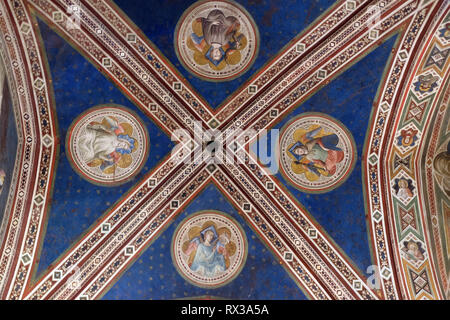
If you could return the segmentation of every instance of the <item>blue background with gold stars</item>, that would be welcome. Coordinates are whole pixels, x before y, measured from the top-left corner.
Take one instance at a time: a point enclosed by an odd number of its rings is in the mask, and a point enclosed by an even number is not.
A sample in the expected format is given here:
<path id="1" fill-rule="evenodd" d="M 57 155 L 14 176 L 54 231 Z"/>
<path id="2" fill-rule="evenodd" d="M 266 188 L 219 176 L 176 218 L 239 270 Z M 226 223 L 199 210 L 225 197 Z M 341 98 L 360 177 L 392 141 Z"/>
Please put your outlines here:
<path id="1" fill-rule="evenodd" d="M 307 299 L 302 292 L 275 258 L 235 209 L 214 185 L 209 185 L 199 195 L 151 246 L 146 250 L 103 298 L 108 299 L 175 299 L 208 296 L 227 299 L 263 299 L 292 300 Z M 222 287 L 214 289 L 202 289 L 189 283 L 181 277 L 173 264 L 170 251 L 172 236 L 179 224 L 188 216 L 202 210 L 216 210 L 224 212 L 236 219 L 243 228 L 246 234 L 249 246 L 247 261 L 241 273 L 231 282 Z"/>
<path id="2" fill-rule="evenodd" d="M 275 56 L 279 51 L 323 13 L 336 1 L 332 0 L 309 1 L 293 0 L 241 0 L 235 1 L 246 9 L 256 22 L 260 35 L 260 47 L 259 54 L 251 68 L 237 79 L 231 81 L 218 83 L 204 81 L 197 78 L 181 66 L 174 49 L 174 36 L 175 28 L 184 11 L 196 1 L 190 0 L 172 0 L 158 1 L 156 6 L 154 1 L 142 0 L 116 0 L 115 2 L 161 51 L 210 105 L 214 108 L 220 105 L 255 73 Z"/>
<path id="3" fill-rule="evenodd" d="M 141 112 L 108 80 L 74 49 L 42 22 L 39 23 L 53 81 L 60 140 L 60 151 L 45 237 L 43 241 L 37 274 L 38 277 L 118 200 L 134 185 L 143 178 L 164 158 L 169 155 L 173 145 L 169 137 Z M 240 299 L 306 299 L 305 295 L 232 206 L 215 187 L 210 185 L 206 188 L 148 249 L 137 260 L 105 295 L 103 299 L 167 299 L 206 296 Z M 354 136 L 358 151 L 358 162 L 349 179 L 339 188 L 323 195 L 311 195 L 303 193 L 288 185 L 279 173 L 277 177 L 286 187 L 310 212 L 336 242 L 364 273 L 371 263 L 366 226 L 360 160 L 373 101 L 385 66 L 395 40 L 392 38 L 344 73 L 284 119 L 275 128 L 280 128 L 293 117 L 304 112 L 314 111 L 329 114 L 344 123 Z M 260 31 L 261 43 L 259 54 L 252 68 L 240 78 L 224 83 L 207 82 L 194 77 L 180 65 L 174 50 L 173 35 L 179 17 L 195 1 L 175 0 L 160 1 L 136 0 L 116 0 L 117 5 L 125 12 L 203 97 L 214 107 L 218 106 L 272 58 L 290 41 L 335 2 L 331 0 L 310 1 L 290 0 L 246 0 L 238 1 L 252 15 Z M 144 122 L 150 134 L 150 155 L 144 168 L 132 181 L 117 187 L 100 187 L 83 180 L 71 167 L 65 155 L 65 140 L 68 127 L 79 114 L 94 106 L 107 103 L 120 104 L 136 112 Z M 244 227 L 249 243 L 249 255 L 245 266 L 238 278 L 221 288 L 208 290 L 199 288 L 188 283 L 179 275 L 172 263 L 170 253 L 170 242 L 175 228 L 189 214 L 208 209 L 215 209 L 231 215 Z"/>
<path id="4" fill-rule="evenodd" d="M 38 273 L 46 269 L 52 262 L 75 242 L 81 235 L 134 185 L 143 178 L 165 157 L 169 155 L 174 145 L 170 138 L 160 129 L 92 65 L 66 42 L 40 21 L 39 25 L 46 49 L 53 81 L 56 106 L 56 111 L 60 137 L 60 154 L 56 172 L 54 193 L 52 197 L 47 229 L 40 258 Z M 122 105 L 136 112 L 143 121 L 149 133 L 150 141 L 150 154 L 143 170 L 130 181 L 117 187 L 107 187 L 94 185 L 80 177 L 72 168 L 65 154 L 65 141 L 68 128 L 79 114 L 95 105 L 111 103 Z"/>
<path id="5" fill-rule="evenodd" d="M 276 172 L 276 176 L 293 196 L 304 206 L 330 236 L 345 252 L 363 273 L 372 265 L 366 222 L 363 188 L 361 160 L 364 155 L 363 150 L 372 107 L 384 70 L 392 49 L 396 40 L 396 35 L 388 40 L 316 93 L 308 100 L 277 124 L 273 129 L 278 129 L 280 136 L 287 122 L 305 112 L 320 112 L 331 116 L 343 123 L 351 133 L 355 141 L 357 149 L 357 163 L 346 181 L 337 188 L 322 194 L 311 194 L 299 191 L 289 183 L 280 172 Z M 269 151 L 272 145 L 270 133 L 267 137 L 267 144 Z M 257 153 L 257 144 L 253 144 L 252 150 Z M 271 154 L 275 154 L 274 149 Z"/>

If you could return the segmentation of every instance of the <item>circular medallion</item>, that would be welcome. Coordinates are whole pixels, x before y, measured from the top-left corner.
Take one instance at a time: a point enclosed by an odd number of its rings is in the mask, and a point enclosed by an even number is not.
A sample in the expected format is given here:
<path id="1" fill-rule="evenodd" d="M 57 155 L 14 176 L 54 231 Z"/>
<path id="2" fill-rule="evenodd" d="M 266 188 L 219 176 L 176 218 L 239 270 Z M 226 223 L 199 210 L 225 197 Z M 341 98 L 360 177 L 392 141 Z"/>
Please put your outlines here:
<path id="1" fill-rule="evenodd" d="M 321 193 L 329 191 L 337 187 L 345 181 L 353 169 L 356 161 L 357 152 L 355 143 L 351 134 L 345 126 L 337 120 L 327 115 L 320 113 L 305 113 L 295 118 L 285 125 L 282 131 L 280 139 L 280 164 L 281 172 L 286 179 L 293 185 L 300 190 L 312 193 Z"/>
<path id="2" fill-rule="evenodd" d="M 215 288 L 223 286 L 233 280 L 241 272 L 246 260 L 248 247 L 246 237 L 244 231 L 234 219 L 223 213 L 215 211 L 203 211 L 186 218 L 181 222 L 174 234 L 172 242 L 171 251 L 174 264 L 181 276 L 194 285 L 205 288 Z"/>
<path id="3" fill-rule="evenodd" d="M 233 1 L 227 0 L 217 1 L 199 1 L 195 3 L 185 11 L 177 25 L 174 38 L 177 56 L 186 69 L 198 77 L 210 81 L 225 81 L 233 79 L 241 75 L 250 68 L 257 56 L 259 44 L 259 32 L 253 19 L 247 11 L 240 5 Z"/>
<path id="4" fill-rule="evenodd" d="M 123 107 L 109 104 L 92 108 L 83 113 L 73 122 L 68 131 L 66 142 L 67 156 L 73 167 L 83 178 L 95 184 L 110 186 L 118 185 L 128 181 L 139 172 L 147 159 L 149 147 L 149 140 L 148 133 L 143 123 L 134 112 Z"/>

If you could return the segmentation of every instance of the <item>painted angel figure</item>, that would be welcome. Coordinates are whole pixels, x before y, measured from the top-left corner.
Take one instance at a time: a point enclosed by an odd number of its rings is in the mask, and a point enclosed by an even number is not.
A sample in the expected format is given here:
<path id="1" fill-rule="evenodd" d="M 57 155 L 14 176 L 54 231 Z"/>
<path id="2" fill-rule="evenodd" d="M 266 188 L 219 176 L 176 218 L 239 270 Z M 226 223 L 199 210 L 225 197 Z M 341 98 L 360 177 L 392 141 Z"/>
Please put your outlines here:
<path id="1" fill-rule="evenodd" d="M 131 154 L 131 153 L 135 147 L 135 140 L 127 134 L 122 126 L 118 121 L 111 117 L 105 117 L 105 121 L 101 123 L 92 123 L 87 126 L 85 135 L 80 138 L 80 148 L 87 163 L 91 163 L 95 160 L 101 160 L 101 164 L 100 167 L 102 171 L 112 166 L 118 162 L 123 154 Z"/>
<path id="2" fill-rule="evenodd" d="M 193 27 L 194 31 L 190 37 L 192 49 L 198 51 L 198 55 L 194 55 L 194 59 L 198 60 L 197 63 L 204 64 L 210 62 L 212 66 L 221 69 L 227 64 L 235 64 L 239 62 L 240 58 L 239 50 L 243 49 L 246 45 L 246 39 L 244 35 L 238 33 L 240 25 L 238 19 L 232 16 L 226 17 L 221 10 L 215 9 L 210 12 L 206 18 L 198 18 L 193 23 Z"/>
<path id="3" fill-rule="evenodd" d="M 322 129 L 322 127 L 317 128 L 308 132 L 299 139 L 289 150 L 296 160 L 294 163 L 297 165 L 302 165 L 309 171 L 318 176 L 322 175 L 331 176 L 335 174 L 337 164 L 341 162 L 344 158 L 344 152 L 338 147 L 339 139 L 336 134 L 331 134 L 320 137 L 316 137 Z"/>
<path id="4" fill-rule="evenodd" d="M 210 226 L 202 231 L 201 232 L 199 237 L 196 237 L 190 241 L 189 245 L 184 254 L 190 255 L 195 251 L 195 255 L 192 263 L 190 266 L 191 270 L 205 276 L 214 277 L 218 272 L 223 272 L 227 269 L 226 266 L 225 259 L 228 255 L 226 245 L 229 241 L 229 237 L 223 235 L 218 236 L 214 226 Z"/>

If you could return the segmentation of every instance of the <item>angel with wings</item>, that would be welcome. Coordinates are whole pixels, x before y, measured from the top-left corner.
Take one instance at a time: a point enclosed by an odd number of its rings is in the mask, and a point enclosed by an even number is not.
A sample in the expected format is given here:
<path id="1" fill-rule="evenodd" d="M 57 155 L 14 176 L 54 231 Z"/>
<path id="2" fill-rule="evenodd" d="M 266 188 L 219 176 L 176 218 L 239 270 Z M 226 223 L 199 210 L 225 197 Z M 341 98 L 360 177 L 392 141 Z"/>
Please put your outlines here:
<path id="1" fill-rule="evenodd" d="M 189 263 L 191 270 L 205 276 L 212 277 L 216 276 L 218 272 L 223 272 L 227 270 L 229 263 L 229 257 L 233 255 L 235 250 L 232 249 L 234 245 L 230 240 L 231 235 L 229 231 L 220 229 L 219 233 L 217 232 L 215 227 L 211 225 L 200 232 L 199 236 L 193 238 L 187 245 L 184 253 L 192 257 Z"/>

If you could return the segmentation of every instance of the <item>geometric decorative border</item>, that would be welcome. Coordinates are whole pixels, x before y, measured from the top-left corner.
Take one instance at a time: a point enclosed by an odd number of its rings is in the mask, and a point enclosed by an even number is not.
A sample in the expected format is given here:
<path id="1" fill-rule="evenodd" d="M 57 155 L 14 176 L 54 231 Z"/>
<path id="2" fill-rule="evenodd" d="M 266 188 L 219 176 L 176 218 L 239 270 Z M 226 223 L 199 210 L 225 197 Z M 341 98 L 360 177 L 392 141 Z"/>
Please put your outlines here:
<path id="1" fill-rule="evenodd" d="M 13 4 L 0 2 L 1 42 L 10 58 L 12 72 L 7 78 L 17 86 L 24 132 L 22 165 L 32 165 L 33 172 L 47 172 L 38 179 L 45 182 L 41 188 L 37 177 L 30 175 L 29 168 L 20 168 L 17 198 L 11 208 L 10 218 L 0 253 L 0 298 L 8 299 L 96 299 L 111 285 L 164 228 L 205 185 L 211 181 L 231 188 L 222 190 L 241 211 L 248 223 L 260 233 L 264 241 L 307 295 L 314 299 L 363 299 L 442 298 L 441 290 L 432 284 L 437 282 L 432 258 L 422 265 L 430 268 L 425 274 L 415 271 L 418 277 L 400 271 L 403 264 L 395 237 L 395 215 L 389 201 L 390 183 L 383 180 L 391 166 L 386 153 L 390 134 L 386 129 L 403 105 L 403 88 L 414 89 L 410 74 L 417 59 L 426 47 L 425 39 L 439 26 L 449 9 L 444 0 L 430 1 L 426 3 L 416 0 L 377 0 L 369 4 L 380 7 L 376 14 L 366 11 L 369 5 L 366 1 L 339 1 L 252 78 L 216 111 L 212 110 L 123 13 L 108 0 L 81 0 L 80 28 L 76 30 L 67 27 L 67 9 L 76 3 L 72 0 L 16 0 Z M 236 131 L 241 127 L 253 129 L 257 133 L 274 125 L 311 95 L 395 32 L 401 35 L 376 101 L 366 145 L 364 166 L 367 206 L 374 258 L 381 276 L 381 289 L 372 288 L 362 274 L 296 200 L 289 196 L 275 177 L 265 175 L 266 169 L 259 164 L 223 165 L 212 171 L 197 163 L 187 165 L 176 161 L 178 154 L 168 157 L 106 213 L 54 265 L 43 277 L 33 282 L 32 275 L 45 224 L 46 204 L 50 193 L 54 161 L 57 149 L 45 136 L 57 141 L 55 134 L 50 84 L 38 38 L 38 31 L 31 10 L 54 28 L 125 92 L 143 112 L 169 133 L 180 128 L 194 134 L 198 120 L 204 128 Z M 419 278 L 429 280 L 431 294 L 411 294 L 411 281 L 424 284 Z M 238 149 L 235 154 L 241 158 L 250 157 L 246 149 Z M 48 118 L 48 128 L 42 128 L 37 125 L 43 116 Z M 41 100 L 46 104 L 46 114 L 39 114 Z M 42 165 L 49 167 L 47 171 L 33 170 Z M 75 287 L 69 285 L 69 279 L 78 283 Z M 40 194 L 43 201 L 32 201 Z M 193 155 L 197 154 L 199 146 L 194 146 Z M 39 72 L 33 73 L 32 62 Z M 435 92 L 442 87 L 442 78 Z"/>
<path id="2" fill-rule="evenodd" d="M 78 173 L 82 178 L 96 185 L 111 186 L 115 186 L 123 184 L 131 180 L 139 173 L 146 162 L 149 154 L 150 140 L 147 128 L 143 122 L 135 112 L 122 106 L 114 104 L 106 104 L 93 107 L 80 114 L 72 123 L 67 131 L 66 142 L 66 153 L 69 161 L 74 171 Z M 82 129 L 79 128 L 80 124 L 85 126 L 86 118 L 95 116 L 96 114 L 109 114 L 107 117 L 111 115 L 116 117 L 119 116 L 131 126 L 136 131 L 133 136 L 138 136 L 141 140 L 138 145 L 138 150 L 132 150 L 141 152 L 137 161 L 133 160 L 131 170 L 127 172 L 122 172 L 122 174 L 118 179 L 114 174 L 112 178 L 107 175 L 95 177 L 93 173 L 89 172 L 86 168 L 81 167 L 80 160 L 74 158 L 76 149 L 73 145 L 74 135 L 74 129 L 78 132 Z"/>
<path id="3" fill-rule="evenodd" d="M 411 66 L 412 70 L 410 75 L 405 80 L 408 90 L 398 92 L 398 97 L 402 99 L 393 119 L 393 125 L 386 141 L 387 167 L 394 168 L 397 170 L 387 170 L 383 183 L 394 186 L 401 177 L 409 182 L 410 195 L 406 198 L 398 198 L 394 189 L 387 189 L 385 197 L 387 204 L 387 210 L 391 212 L 387 219 L 391 220 L 393 237 L 391 243 L 394 254 L 394 258 L 401 267 L 398 276 L 400 281 L 404 282 L 403 295 L 409 299 L 442 299 L 445 293 L 438 287 L 438 277 L 432 252 L 433 244 L 427 233 L 428 226 L 424 217 L 428 209 L 423 204 L 423 198 L 431 195 L 420 183 L 421 169 L 419 163 L 424 149 L 429 149 L 430 145 L 424 145 L 425 133 L 432 124 L 430 115 L 439 107 L 438 101 L 441 94 L 446 89 L 441 80 L 448 78 L 450 67 L 450 58 L 443 62 L 441 70 L 435 69 L 423 69 L 425 62 L 430 60 L 430 51 L 426 45 L 421 45 L 417 55 L 418 59 Z M 423 43 L 431 43 L 437 41 L 439 37 L 437 31 L 445 25 L 449 9 L 448 6 L 443 8 L 431 23 Z M 403 151 L 405 154 L 400 155 L 403 159 L 407 158 L 406 154 L 416 154 L 410 161 L 399 160 L 399 156 Z M 432 81 L 422 86 L 421 81 L 428 77 Z M 411 114 L 412 109 L 409 105 L 414 101 L 416 113 Z M 402 138 L 409 142 L 404 146 L 400 143 Z M 420 116 L 419 120 L 415 118 L 416 114 Z M 430 92 L 417 92 L 422 90 Z"/>
<path id="4" fill-rule="evenodd" d="M 338 187 L 347 180 L 354 168 L 357 158 L 357 153 L 356 144 L 350 131 L 338 120 L 328 115 L 321 113 L 308 112 L 299 115 L 285 124 L 281 130 L 280 139 L 280 152 L 287 152 L 281 142 L 285 140 L 285 136 L 290 128 L 298 123 L 310 121 L 311 125 L 318 125 L 322 122 L 326 126 L 328 130 L 335 130 L 331 132 L 338 136 L 341 144 L 346 147 L 347 155 L 345 151 L 343 157 L 344 163 L 344 169 L 339 170 L 336 177 L 333 176 L 329 179 L 333 181 L 321 183 L 325 186 L 312 186 L 310 187 L 304 186 L 297 182 L 294 182 L 290 168 L 286 168 L 287 164 L 284 165 L 285 159 L 283 162 L 284 155 L 280 153 L 280 165 L 281 173 L 286 180 L 295 187 L 305 192 L 316 193 L 324 193 L 332 190 Z"/>
<path id="5" fill-rule="evenodd" d="M 239 275 L 246 263 L 248 252 L 248 244 L 245 232 L 243 229 L 235 219 L 227 214 L 214 210 L 204 210 L 196 213 L 187 217 L 179 224 L 172 237 L 171 254 L 174 265 L 180 275 L 187 281 L 196 286 L 204 288 L 219 288 L 231 282 Z M 231 232 L 230 240 L 235 239 L 237 243 L 235 244 L 237 251 L 238 257 L 234 264 L 230 265 L 231 270 L 224 270 L 215 278 L 211 279 L 211 277 L 203 276 L 203 278 L 196 273 L 188 270 L 183 270 L 189 268 L 183 260 L 179 251 L 181 248 L 180 232 L 187 234 L 183 229 L 187 225 L 192 224 L 194 220 L 201 221 L 201 220 L 210 222 L 215 220 L 222 223 L 223 225 L 227 225 Z"/>

